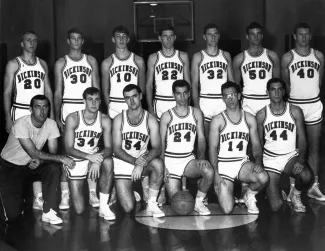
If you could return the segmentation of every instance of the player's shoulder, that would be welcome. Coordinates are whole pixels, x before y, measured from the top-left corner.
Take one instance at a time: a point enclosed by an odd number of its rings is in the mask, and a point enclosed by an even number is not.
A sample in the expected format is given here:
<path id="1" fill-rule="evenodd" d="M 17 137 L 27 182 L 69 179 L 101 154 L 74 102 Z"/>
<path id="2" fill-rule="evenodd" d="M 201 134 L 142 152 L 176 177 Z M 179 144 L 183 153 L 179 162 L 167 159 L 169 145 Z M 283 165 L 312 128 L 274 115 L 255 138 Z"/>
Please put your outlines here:
<path id="1" fill-rule="evenodd" d="M 314 49 L 315 55 L 318 59 L 323 61 L 324 59 L 324 55 L 321 51 Z"/>
<path id="2" fill-rule="evenodd" d="M 182 59 L 188 59 L 188 55 L 187 52 L 181 51 L 179 51 L 179 54 Z"/>
<path id="3" fill-rule="evenodd" d="M 79 118 L 78 111 L 71 113 L 66 117 L 66 122 L 65 120 L 66 125 L 73 125 L 79 121 Z"/>
<path id="4" fill-rule="evenodd" d="M 256 117 L 252 114 L 250 112 L 244 111 L 244 116 L 246 120 L 246 121 L 249 125 L 253 123 L 256 123 Z"/>
<path id="5" fill-rule="evenodd" d="M 42 60 L 44 59 L 39 58 L 40 64 L 47 70 L 48 69 L 48 65 L 47 65 L 46 61 Z"/>
<path id="6" fill-rule="evenodd" d="M 225 122 L 224 117 L 222 113 L 222 112 L 218 114 L 213 116 L 211 119 L 210 126 L 215 127 L 224 126 Z"/>
<path id="7" fill-rule="evenodd" d="M 166 111 L 162 114 L 160 119 L 160 123 L 167 123 L 171 120 L 171 116 L 169 110 Z"/>
<path id="8" fill-rule="evenodd" d="M 268 56 L 272 57 L 273 58 L 279 58 L 278 54 L 274 51 L 267 49 L 266 48 Z"/>
<path id="9" fill-rule="evenodd" d="M 113 54 L 111 54 L 111 55 L 107 57 L 107 58 L 102 61 L 102 66 L 108 66 L 108 67 L 112 64 L 113 60 Z"/>
<path id="10" fill-rule="evenodd" d="M 194 116 L 198 119 L 199 118 L 203 118 L 203 114 L 201 110 L 199 108 L 193 107 L 191 105 L 191 107 L 193 110 Z"/>
<path id="11" fill-rule="evenodd" d="M 16 71 L 19 67 L 19 63 L 17 58 L 14 58 L 10 60 L 7 62 L 7 70 L 14 71 Z"/>
<path id="12" fill-rule="evenodd" d="M 243 61 L 244 57 L 244 52 L 245 51 L 241 52 L 234 57 L 233 62 L 236 63 L 241 63 Z"/>
<path id="13" fill-rule="evenodd" d="M 293 57 L 292 50 L 291 50 L 287 52 L 282 55 L 281 59 L 282 63 L 287 63 L 285 62 L 289 63 L 292 59 Z"/>
<path id="14" fill-rule="evenodd" d="M 116 116 L 114 117 L 113 121 L 113 125 L 117 125 L 121 124 L 123 116 L 123 112 L 121 113 L 120 113 Z"/>
<path id="15" fill-rule="evenodd" d="M 108 115 L 104 113 L 100 113 L 101 115 L 101 119 L 103 123 L 107 122 L 111 122 L 111 119 Z"/>
<path id="16" fill-rule="evenodd" d="M 63 57 L 59 58 L 55 63 L 55 66 L 59 67 L 57 66 L 63 66 L 66 62 L 65 57 Z"/>
<path id="17" fill-rule="evenodd" d="M 148 60 L 156 60 L 158 56 L 158 52 L 159 51 L 155 52 L 149 55 Z"/>
<path id="18" fill-rule="evenodd" d="M 199 52 L 194 53 L 192 59 L 193 62 L 196 61 L 198 62 L 201 61 L 202 57 L 202 51 L 197 51 Z"/>
<path id="19" fill-rule="evenodd" d="M 259 110 L 256 114 L 256 119 L 265 118 L 266 114 L 266 106 L 263 107 L 263 108 Z"/>
<path id="20" fill-rule="evenodd" d="M 291 113 L 294 117 L 296 119 L 300 117 L 304 118 L 303 117 L 303 113 L 302 109 L 298 106 L 291 104 L 290 103 L 290 107 L 289 105 Z"/>
<path id="21" fill-rule="evenodd" d="M 95 57 L 91 56 L 93 55 L 86 54 L 85 55 L 87 58 L 90 64 L 91 62 L 91 64 L 96 63 L 97 65 L 97 59 L 96 61 Z"/>

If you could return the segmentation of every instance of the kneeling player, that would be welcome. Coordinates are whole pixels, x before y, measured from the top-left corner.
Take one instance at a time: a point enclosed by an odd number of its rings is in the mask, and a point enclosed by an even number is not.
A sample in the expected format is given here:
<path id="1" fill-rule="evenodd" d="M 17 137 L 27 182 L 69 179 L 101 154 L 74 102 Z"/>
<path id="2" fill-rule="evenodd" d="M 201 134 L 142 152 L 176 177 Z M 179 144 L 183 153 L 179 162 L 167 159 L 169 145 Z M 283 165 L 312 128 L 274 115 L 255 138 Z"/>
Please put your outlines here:
<path id="1" fill-rule="evenodd" d="M 182 176 L 190 178 L 201 178 L 196 198 L 194 210 L 202 215 L 206 215 L 210 214 L 209 209 L 204 205 L 203 200 L 206 196 L 207 192 L 213 181 L 213 170 L 209 162 L 205 159 L 206 141 L 204 133 L 204 118 L 202 112 L 197 108 L 192 107 L 188 105 L 190 94 L 190 84 L 184 80 L 178 80 L 173 83 L 172 89 L 176 104 L 175 108 L 170 109 L 162 115 L 160 123 L 160 130 L 163 148 L 162 157 L 164 159 L 166 168 L 166 186 L 168 194 L 170 198 L 177 192 L 181 190 L 181 180 Z M 197 160 L 193 154 L 194 145 L 197 134 L 198 136 L 198 141 Z"/>
<path id="2" fill-rule="evenodd" d="M 147 211 L 154 217 L 162 217 L 166 215 L 159 208 L 156 201 L 163 179 L 163 164 L 159 156 L 161 152 L 161 146 L 158 122 L 153 116 L 143 109 L 141 103 L 142 95 L 141 90 L 137 85 L 129 84 L 123 90 L 123 96 L 129 109 L 123 111 L 114 118 L 113 127 L 114 170 L 115 184 L 118 199 L 124 211 L 128 213 L 133 210 L 135 202 L 134 194 L 132 190 L 132 182 L 141 179 L 142 176 L 149 176 L 149 194 Z M 150 151 L 147 151 L 147 146 L 150 140 L 152 148 Z"/>
<path id="3" fill-rule="evenodd" d="M 271 101 L 269 105 L 260 110 L 257 114 L 258 129 L 261 141 L 264 145 L 263 161 L 265 168 L 270 178 L 270 182 L 267 188 L 267 196 L 272 210 L 277 211 L 282 207 L 283 201 L 280 190 L 280 176 L 283 171 L 292 177 L 296 178 L 295 182 L 295 186 L 289 196 L 296 212 L 306 212 L 306 207 L 302 204 L 300 196 L 302 190 L 307 188 L 311 185 L 312 175 L 312 171 L 305 162 L 306 144 L 306 134 L 304 124 L 304 119 L 302 111 L 298 106 L 292 105 L 283 100 L 285 93 L 285 85 L 284 81 L 278 78 L 273 78 L 268 81 L 267 86 L 267 91 Z M 298 152 L 296 149 L 296 141 L 298 135 Z"/>
<path id="4" fill-rule="evenodd" d="M 85 109 L 72 113 L 67 117 L 66 122 L 64 140 L 67 154 L 73 158 L 76 163 L 76 167 L 71 170 L 66 168 L 70 184 L 70 189 L 72 197 L 72 203 L 77 213 L 81 214 L 84 210 L 85 205 L 84 201 L 83 186 L 87 175 L 93 180 L 99 178 L 100 196 L 100 210 L 99 215 L 107 220 L 115 220 L 115 215 L 110 209 L 108 204 L 109 192 L 111 185 L 113 176 L 112 159 L 109 157 L 112 155 L 111 122 L 110 118 L 106 115 L 98 111 L 101 103 L 100 91 L 94 87 L 88 87 L 83 94 L 83 98 L 85 105 Z M 103 136 L 104 146 L 105 148 L 99 152 L 97 147 L 98 141 L 101 135 Z"/>
<path id="5" fill-rule="evenodd" d="M 213 117 L 210 125 L 209 148 L 209 153 L 210 161 L 215 171 L 214 184 L 214 188 L 218 198 L 221 208 L 224 213 L 229 214 L 233 210 L 234 204 L 233 189 L 234 191 L 234 179 L 236 178 L 243 182 L 250 184 L 244 196 L 244 201 L 247 207 L 249 213 L 258 214 L 259 210 L 256 205 L 256 200 L 255 195 L 267 185 L 268 181 L 268 176 L 262 165 L 262 150 L 258 136 L 256 119 L 253 115 L 245 111 L 240 107 L 241 93 L 240 87 L 236 84 L 232 82 L 227 82 L 221 86 L 223 100 L 226 105 L 226 110 L 219 114 Z M 253 156 L 256 163 L 249 161 L 247 154 L 247 144 L 251 139 Z"/>

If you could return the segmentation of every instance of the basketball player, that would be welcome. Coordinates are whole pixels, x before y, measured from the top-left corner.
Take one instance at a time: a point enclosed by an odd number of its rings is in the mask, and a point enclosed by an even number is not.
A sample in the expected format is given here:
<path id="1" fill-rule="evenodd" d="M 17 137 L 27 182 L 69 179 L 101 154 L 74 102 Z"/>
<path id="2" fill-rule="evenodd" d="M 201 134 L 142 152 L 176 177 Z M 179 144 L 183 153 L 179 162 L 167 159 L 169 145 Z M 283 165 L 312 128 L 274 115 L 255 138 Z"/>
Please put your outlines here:
<path id="1" fill-rule="evenodd" d="M 147 65 L 148 65 L 147 75 L 146 90 L 148 109 L 149 112 L 154 115 L 160 120 L 161 114 L 175 106 L 175 102 L 172 91 L 172 85 L 175 80 L 184 79 L 190 83 L 189 59 L 187 53 L 174 49 L 174 43 L 176 39 L 175 29 L 171 26 L 161 28 L 158 38 L 162 46 L 161 50 L 149 56 Z M 153 100 L 153 95 L 154 83 L 155 85 L 155 97 Z"/>
<path id="2" fill-rule="evenodd" d="M 289 102 L 300 107 L 303 111 L 307 134 L 309 150 L 308 163 L 313 171 L 315 178 L 313 186 L 308 190 L 307 195 L 309 197 L 319 201 L 325 201 L 325 195 L 320 191 L 318 182 L 319 164 L 319 157 L 322 122 L 322 114 L 323 106 L 319 97 L 322 81 L 324 69 L 324 56 L 321 52 L 310 47 L 310 42 L 312 37 L 311 28 L 307 23 L 300 23 L 296 25 L 293 36 L 295 41 L 295 48 L 284 54 L 281 60 L 281 70 L 282 76 L 286 83 L 290 98 L 289 97 Z M 295 183 L 293 179 L 290 179 L 291 189 L 292 190 Z"/>
<path id="3" fill-rule="evenodd" d="M 34 179 L 40 179 L 42 183 L 44 195 L 44 204 L 42 217 L 42 221 L 52 224 L 58 224 L 62 223 L 62 219 L 56 215 L 56 194 L 59 181 L 60 171 L 58 162 L 66 165 L 68 169 L 73 169 L 75 164 L 71 158 L 65 156 L 57 155 L 58 141 L 57 139 L 60 135 L 58 128 L 54 120 L 48 118 L 48 114 L 50 109 L 50 101 L 43 95 L 35 95 L 30 102 L 30 110 L 31 114 L 22 117 L 16 120 L 10 131 L 7 142 L 1 153 L 0 162 L 0 219 L 7 222 L 17 219 L 23 212 L 23 194 L 24 183 Z M 43 146 L 47 142 L 49 153 L 42 151 Z"/>
<path id="4" fill-rule="evenodd" d="M 267 84 L 267 90 L 270 100 L 270 104 L 260 110 L 257 114 L 258 129 L 261 142 L 264 143 L 263 163 L 270 179 L 267 189 L 267 195 L 272 211 L 279 211 L 283 204 L 283 200 L 281 196 L 280 187 L 281 173 L 285 172 L 291 176 L 296 177 L 296 185 L 291 192 L 290 197 L 296 212 L 305 212 L 307 208 L 302 204 L 300 196 L 301 192 L 305 187 L 307 189 L 311 184 L 311 180 L 313 175 L 311 169 L 305 164 L 306 144 L 306 134 L 304 126 L 304 119 L 302 111 L 299 107 L 288 103 L 283 100 L 285 93 L 285 82 L 278 78 L 271 78 Z M 298 149 L 296 149 L 296 139 L 298 139 Z"/>
<path id="5" fill-rule="evenodd" d="M 274 52 L 262 47 L 263 33 L 263 28 L 259 23 L 253 22 L 246 27 L 246 38 L 249 43 L 248 49 L 234 57 L 233 63 L 235 78 L 237 84 L 240 84 L 242 79 L 243 85 L 243 104 L 242 106 L 245 111 L 249 112 L 255 116 L 257 112 L 270 102 L 266 92 L 266 82 L 273 77 L 280 77 L 280 61 L 278 55 Z M 247 187 L 247 184 L 242 184 L 242 192 L 238 202 L 243 203 L 243 195 Z"/>
<path id="6" fill-rule="evenodd" d="M 66 169 L 69 179 L 72 198 L 72 203 L 77 214 L 83 213 L 85 208 L 84 201 L 83 187 L 85 179 L 88 177 L 94 180 L 99 178 L 100 200 L 100 210 L 99 215 L 107 220 L 115 220 L 115 215 L 110 209 L 108 205 L 109 191 L 111 187 L 113 175 L 112 161 L 111 157 L 112 153 L 111 121 L 108 116 L 99 112 L 100 105 L 101 101 L 100 92 L 96 87 L 88 87 L 83 93 L 83 97 L 86 109 L 77 111 L 68 115 L 66 119 L 64 139 L 66 152 L 68 156 L 74 159 L 76 163 L 76 167 L 72 170 Z M 97 147 L 98 141 L 102 135 L 105 148 L 99 152 Z"/>
<path id="7" fill-rule="evenodd" d="M 45 95 L 49 100 L 53 108 L 53 95 L 48 76 L 48 67 L 45 61 L 35 56 L 38 42 L 38 38 L 34 31 L 26 31 L 21 38 L 22 55 L 14 59 L 9 61 L 6 67 L 6 71 L 4 81 L 4 107 L 6 118 L 6 131 L 9 133 L 14 121 L 23 116 L 28 115 L 31 113 L 29 108 L 31 99 L 36 95 Z M 34 209 L 42 210 L 43 200 L 41 182 L 34 182 L 33 185 L 34 196 L 33 205 Z M 54 109 L 51 109 L 50 113 L 53 120 L 54 118 Z"/>
<path id="8" fill-rule="evenodd" d="M 220 50 L 218 47 L 218 43 L 220 38 L 219 28 L 214 23 L 209 23 L 204 27 L 203 34 L 203 38 L 206 43 L 206 49 L 194 54 L 192 61 L 191 69 L 192 91 L 192 95 L 194 107 L 201 109 L 204 115 L 205 132 L 208 139 L 209 126 L 212 116 L 216 115 L 225 109 L 225 105 L 222 100 L 221 89 L 221 85 L 227 81 L 234 81 L 231 56 L 228 52 Z M 200 87 L 200 93 L 199 90 L 199 85 Z"/>
<path id="9" fill-rule="evenodd" d="M 70 47 L 69 53 L 65 56 L 57 60 L 55 64 L 55 111 L 56 121 L 62 133 L 64 130 L 65 118 L 71 113 L 85 108 L 84 102 L 82 96 L 85 89 L 92 86 L 99 89 L 99 82 L 98 67 L 96 59 L 94 57 L 82 53 L 82 47 L 84 40 L 82 31 L 77 28 L 73 28 L 68 31 L 67 42 Z M 67 209 L 70 207 L 69 202 L 69 190 L 67 178 L 65 172 L 62 170 L 61 183 L 61 202 L 59 206 L 60 209 Z M 88 179 L 88 183 L 90 195 L 90 204 L 94 207 L 99 207 L 99 201 L 96 194 L 96 183 L 90 179 Z"/>
<path id="10" fill-rule="evenodd" d="M 182 176 L 189 178 L 201 178 L 196 197 L 194 210 L 201 215 L 206 215 L 210 214 L 209 209 L 204 205 L 203 200 L 206 196 L 207 192 L 213 181 L 214 172 L 208 161 L 205 159 L 206 141 L 204 131 L 204 118 L 202 112 L 197 108 L 189 106 L 190 91 L 190 86 L 188 82 L 184 80 L 176 80 L 172 86 L 173 95 L 176 102 L 176 106 L 162 114 L 160 125 L 160 131 L 162 142 L 162 152 L 161 157 L 164 161 L 166 169 L 165 171 L 166 175 L 166 188 L 170 198 L 181 189 L 181 180 Z M 198 138 L 197 159 L 193 153 L 196 134 Z"/>
<path id="11" fill-rule="evenodd" d="M 209 155 L 211 164 L 215 170 L 214 183 L 214 188 L 218 198 L 222 212 L 228 214 L 232 212 L 234 205 L 234 198 L 233 194 L 234 186 L 234 179 L 238 179 L 242 182 L 248 183 L 248 187 L 244 196 L 244 201 L 250 214 L 258 214 L 259 210 L 256 205 L 256 200 L 255 195 L 267 185 L 268 181 L 268 176 L 262 165 L 262 150 L 258 136 L 256 119 L 253 115 L 240 108 L 241 90 L 236 83 L 227 81 L 221 88 L 223 99 L 226 105 L 226 110 L 219 114 L 214 116 L 210 124 L 209 149 Z M 247 146 L 250 139 L 251 140 L 253 156 L 256 162 L 249 161 L 247 154 Z"/>
<path id="12" fill-rule="evenodd" d="M 145 90 L 145 64 L 142 58 L 129 51 L 127 45 L 130 40 L 129 31 L 125 26 L 118 26 L 113 29 L 112 36 L 112 41 L 115 45 L 115 52 L 103 61 L 101 66 L 102 78 L 102 85 L 105 102 L 108 108 L 107 114 L 112 118 L 128 108 L 123 96 L 123 90 L 126 85 L 131 84 L 139 85 L 143 94 Z"/>
<path id="13" fill-rule="evenodd" d="M 147 212 L 154 217 L 163 217 L 166 215 L 158 208 L 156 200 L 163 181 L 163 163 L 159 158 L 161 151 L 161 145 L 159 131 L 159 126 L 154 116 L 143 110 L 141 103 L 142 95 L 140 87 L 133 84 L 128 84 L 123 90 L 123 94 L 128 108 L 114 118 L 113 127 L 114 174 L 115 180 L 115 185 L 118 198 L 123 210 L 128 214 L 134 209 L 135 203 L 135 198 L 132 189 L 132 183 L 138 180 L 143 176 L 149 176 L 149 190 Z M 147 148 L 150 139 L 151 149 L 149 152 Z"/>

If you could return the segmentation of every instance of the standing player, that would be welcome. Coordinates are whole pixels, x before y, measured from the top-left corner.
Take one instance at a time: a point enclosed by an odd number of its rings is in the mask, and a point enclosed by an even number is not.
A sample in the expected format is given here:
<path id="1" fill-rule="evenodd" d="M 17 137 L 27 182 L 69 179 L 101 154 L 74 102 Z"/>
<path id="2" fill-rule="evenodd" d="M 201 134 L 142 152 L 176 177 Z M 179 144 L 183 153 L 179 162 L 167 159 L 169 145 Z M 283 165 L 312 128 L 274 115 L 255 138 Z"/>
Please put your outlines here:
<path id="1" fill-rule="evenodd" d="M 85 89 L 92 86 L 98 88 L 99 88 L 99 79 L 97 62 L 95 58 L 89 55 L 83 54 L 81 50 L 84 42 L 83 33 L 77 28 L 73 28 L 68 31 L 67 42 L 70 47 L 69 54 L 59 59 L 55 64 L 55 111 L 56 121 L 61 131 L 63 132 L 66 117 L 71 113 L 85 108 L 82 96 Z M 69 209 L 69 190 L 67 178 L 63 170 L 61 178 L 61 198 L 60 209 Z M 99 202 L 96 193 L 96 183 L 88 179 L 89 190 L 90 194 L 90 204 L 95 207 L 99 207 Z"/>
<path id="2" fill-rule="evenodd" d="M 4 81 L 4 107 L 6 118 L 6 131 L 9 133 L 14 121 L 23 116 L 30 114 L 30 100 L 36 95 L 45 95 L 49 100 L 53 108 L 53 95 L 48 76 L 48 67 L 45 61 L 35 56 L 36 48 L 37 50 L 38 38 L 34 31 L 26 31 L 22 36 L 21 41 L 22 55 L 14 59 L 9 61 L 6 67 L 6 71 Z M 33 185 L 34 197 L 33 204 L 33 208 L 41 210 L 43 205 L 41 182 L 34 182 Z M 54 119 L 54 109 L 51 109 L 51 118 Z"/>
<path id="3" fill-rule="evenodd" d="M 318 178 L 319 166 L 319 156 L 322 122 L 322 114 L 323 106 L 319 97 L 322 81 L 324 69 L 324 56 L 321 52 L 310 47 L 310 42 L 312 37 L 311 28 L 307 23 L 300 23 L 296 25 L 294 32 L 295 48 L 283 55 L 281 62 L 281 70 L 282 76 L 286 83 L 290 98 L 289 97 L 289 102 L 298 106 L 302 109 L 304 115 L 305 123 L 307 130 L 308 143 L 309 147 L 308 163 L 313 171 L 315 176 L 314 184 L 307 192 L 308 197 L 321 201 L 325 201 L 325 195 L 322 194 L 319 188 Z M 295 183 L 293 179 L 290 179 L 291 187 L 291 191 Z"/>
<path id="4" fill-rule="evenodd" d="M 174 29 L 172 26 L 167 26 L 160 30 L 158 38 L 162 46 L 162 50 L 150 55 L 148 59 L 148 64 L 146 88 L 147 102 L 149 112 L 154 115 L 160 120 L 161 114 L 175 106 L 175 100 L 172 91 L 172 85 L 175 80 L 183 79 L 190 83 L 189 60 L 187 53 L 175 49 L 174 44 L 176 37 Z M 154 83 L 155 85 L 155 97 L 153 100 L 153 93 Z"/>
<path id="5" fill-rule="evenodd" d="M 159 126 L 154 116 L 143 110 L 141 103 L 142 95 L 140 87 L 131 83 L 123 89 L 123 95 L 129 108 L 116 116 L 113 123 L 113 135 L 114 163 L 114 173 L 117 196 L 124 211 L 128 213 L 132 211 L 134 207 L 134 203 L 135 199 L 132 190 L 132 182 L 141 179 L 142 176 L 149 176 L 149 191 L 147 211 L 154 217 L 162 217 L 166 215 L 158 208 L 156 200 L 163 181 L 163 163 L 159 158 L 161 151 L 161 145 L 159 131 Z M 146 150 L 150 139 L 151 151 Z"/>
<path id="6" fill-rule="evenodd" d="M 118 114 L 127 109 L 127 105 L 123 96 L 123 90 L 126 85 L 131 84 L 139 85 L 139 86 L 144 94 L 145 88 L 145 67 L 144 60 L 140 57 L 129 51 L 127 45 L 130 40 L 129 31 L 125 26 L 118 26 L 113 29 L 112 36 L 112 41 L 115 45 L 115 53 L 114 53 L 103 61 L 101 66 L 102 78 L 102 86 L 105 102 L 108 108 L 107 114 L 113 119 Z"/>
<path id="7" fill-rule="evenodd" d="M 234 198 L 233 194 L 234 186 L 234 179 L 236 178 L 243 182 L 248 183 L 248 187 L 243 198 L 249 213 L 254 214 L 258 214 L 259 210 L 256 205 L 256 200 L 255 195 L 267 185 L 268 181 L 268 176 L 262 165 L 262 150 L 258 135 L 256 119 L 253 115 L 243 110 L 240 106 L 241 92 L 240 87 L 235 83 L 231 82 L 227 82 L 221 86 L 222 90 L 223 99 L 226 105 L 226 110 L 216 116 L 214 116 L 210 124 L 209 149 L 209 155 L 211 164 L 214 168 L 215 173 L 214 182 L 214 188 L 218 198 L 222 211 L 227 214 L 232 212 L 234 205 Z M 251 139 L 253 156 L 256 163 L 249 161 L 247 154 L 247 146 Z"/>
<path id="8" fill-rule="evenodd" d="M 258 129 L 261 142 L 264 143 L 263 163 L 271 181 L 267 188 L 267 195 L 272 211 L 279 211 L 283 204 L 283 200 L 281 196 L 280 187 L 281 173 L 285 172 L 291 176 L 296 177 L 296 185 L 292 190 L 290 197 L 296 212 L 306 212 L 306 207 L 302 204 L 300 196 L 302 190 L 309 187 L 313 175 L 311 169 L 305 164 L 306 142 L 306 134 L 304 126 L 304 119 L 302 110 L 298 107 L 282 100 L 285 94 L 285 82 L 278 78 L 273 78 L 267 82 L 267 90 L 270 100 L 270 104 L 260 110 L 257 114 Z M 298 137 L 298 152 L 296 149 L 296 140 Z"/>
<path id="9" fill-rule="evenodd" d="M 203 201 L 213 181 L 213 170 L 208 162 L 205 158 L 206 142 L 204 131 L 204 118 L 202 112 L 197 108 L 189 106 L 190 86 L 188 82 L 184 80 L 178 80 L 173 83 L 172 88 L 173 94 L 176 101 L 176 106 L 163 114 L 160 123 L 160 131 L 162 142 L 162 152 L 161 157 L 164 161 L 166 170 L 166 186 L 168 194 L 170 198 L 181 189 L 181 180 L 182 176 L 193 178 L 201 178 L 195 202 L 195 210 L 201 215 L 206 215 L 210 214 L 209 209 L 204 205 Z M 194 145 L 197 134 L 198 139 L 197 160 L 193 154 Z"/>
<path id="10" fill-rule="evenodd" d="M 84 179 L 88 178 L 95 180 L 99 178 L 100 196 L 100 211 L 99 215 L 107 220 L 115 220 L 115 215 L 110 209 L 108 205 L 109 191 L 111 187 L 113 175 L 112 161 L 111 157 L 112 153 L 111 122 L 110 118 L 106 115 L 99 112 L 100 105 L 101 101 L 100 92 L 96 87 L 88 87 L 83 93 L 83 97 L 86 109 L 77 111 L 68 115 L 66 119 L 64 138 L 66 153 L 76 161 L 76 167 L 72 170 L 66 169 L 69 179 L 73 205 L 77 214 L 81 214 L 84 210 L 84 198 L 83 191 Z M 97 146 L 100 136 L 103 136 L 104 146 L 105 148 L 99 152 Z"/>
<path id="11" fill-rule="evenodd" d="M 221 89 L 221 85 L 227 81 L 234 81 L 231 56 L 228 52 L 220 50 L 218 47 L 220 36 L 219 30 L 216 24 L 210 23 L 204 27 L 203 34 L 203 38 L 206 43 L 206 49 L 194 54 L 192 61 L 191 71 L 192 89 L 192 96 L 194 104 L 194 107 L 201 109 L 204 115 L 205 125 L 205 132 L 208 139 L 209 126 L 212 116 L 216 115 L 225 109 L 225 105 L 222 100 Z M 198 91 L 200 86 L 200 92 Z"/>
<path id="12" fill-rule="evenodd" d="M 243 85 L 243 104 L 242 108 L 246 111 L 249 112 L 255 116 L 257 112 L 270 102 L 269 98 L 266 92 L 266 87 L 267 81 L 273 77 L 280 77 L 280 61 L 278 55 L 274 52 L 262 47 L 263 33 L 263 28 L 259 23 L 253 22 L 246 27 L 246 38 L 249 43 L 248 49 L 236 56 L 233 62 L 235 78 L 237 84 L 240 84 L 242 79 Z M 247 187 L 243 182 L 242 193 L 239 202 L 243 203 L 242 197 Z"/>

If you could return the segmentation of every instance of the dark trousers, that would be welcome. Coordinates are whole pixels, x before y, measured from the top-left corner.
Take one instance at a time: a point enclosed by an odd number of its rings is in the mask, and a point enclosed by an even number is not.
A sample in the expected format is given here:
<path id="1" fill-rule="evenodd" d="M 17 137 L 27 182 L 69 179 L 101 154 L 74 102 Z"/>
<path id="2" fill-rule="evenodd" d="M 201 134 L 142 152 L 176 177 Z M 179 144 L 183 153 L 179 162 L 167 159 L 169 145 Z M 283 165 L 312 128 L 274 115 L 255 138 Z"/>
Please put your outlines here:
<path id="1" fill-rule="evenodd" d="M 5 160 L 0 157 L 0 219 L 7 221 L 14 220 L 22 214 L 23 198 L 23 189 L 26 182 L 38 180 L 42 181 L 42 190 L 44 202 L 43 208 L 43 212 L 46 213 L 51 209 L 56 209 L 56 197 L 60 176 L 60 171 L 58 163 L 48 162 L 41 164 L 37 169 L 31 169 L 27 166 L 19 166 L 11 163 Z"/>

